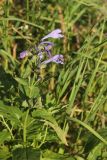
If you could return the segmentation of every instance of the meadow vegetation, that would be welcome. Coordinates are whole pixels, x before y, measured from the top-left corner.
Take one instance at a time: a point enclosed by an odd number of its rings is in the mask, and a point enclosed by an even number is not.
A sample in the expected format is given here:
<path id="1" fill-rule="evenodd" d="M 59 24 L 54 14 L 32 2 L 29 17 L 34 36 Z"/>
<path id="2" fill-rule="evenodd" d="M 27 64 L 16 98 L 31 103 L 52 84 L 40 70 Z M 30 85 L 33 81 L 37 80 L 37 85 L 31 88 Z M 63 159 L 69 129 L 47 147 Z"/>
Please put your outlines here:
<path id="1" fill-rule="evenodd" d="M 0 3 L 0 160 L 107 160 L 107 1 L 105 0 L 22 0 L 1 0 Z M 47 54 L 43 55 L 46 50 L 44 49 L 45 45 L 40 46 L 41 39 L 56 29 L 61 30 L 63 37 L 57 38 L 47 37 L 49 38 L 47 43 L 50 47 L 47 53 L 52 52 L 52 57 L 56 58 L 55 55 L 64 55 L 60 58 L 61 62 L 51 59 L 50 63 L 47 63 Z M 29 51 L 29 56 L 20 57 L 20 54 L 24 51 Z"/>

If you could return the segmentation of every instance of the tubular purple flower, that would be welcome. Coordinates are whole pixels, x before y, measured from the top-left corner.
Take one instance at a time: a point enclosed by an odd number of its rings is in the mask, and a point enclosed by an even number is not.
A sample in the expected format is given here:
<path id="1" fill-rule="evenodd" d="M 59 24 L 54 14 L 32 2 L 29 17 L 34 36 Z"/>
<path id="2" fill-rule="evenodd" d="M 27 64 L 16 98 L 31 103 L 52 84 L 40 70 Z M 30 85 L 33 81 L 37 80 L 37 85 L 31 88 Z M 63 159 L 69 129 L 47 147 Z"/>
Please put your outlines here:
<path id="1" fill-rule="evenodd" d="M 27 55 L 28 57 L 28 51 L 26 50 L 22 52 L 21 51 L 19 58 L 22 59 L 26 57 Z"/>
<path id="2" fill-rule="evenodd" d="M 51 49 L 54 45 L 54 43 L 48 41 L 44 41 L 40 43 L 40 45 L 44 45 L 44 49 L 47 51 L 51 50 Z"/>
<path id="3" fill-rule="evenodd" d="M 59 29 L 57 29 L 53 31 L 41 39 L 41 41 L 42 41 L 48 38 L 62 38 L 64 36 L 60 33 L 63 32 Z"/>
<path id="4" fill-rule="evenodd" d="M 39 52 L 38 55 L 40 59 L 41 61 L 43 57 L 43 53 L 41 52 Z"/>
<path id="5" fill-rule="evenodd" d="M 38 59 L 41 64 L 47 64 L 51 62 L 59 63 L 60 64 L 64 64 L 64 60 L 63 55 L 59 54 L 58 54 L 54 56 L 52 56 L 51 50 L 54 45 L 55 44 L 49 41 L 44 41 L 45 39 L 50 38 L 62 38 L 63 36 L 64 35 L 60 32 L 63 32 L 59 29 L 57 29 L 53 31 L 41 39 L 41 42 L 36 46 L 33 47 L 35 48 L 31 48 L 28 50 L 24 50 L 26 51 L 21 52 L 19 58 L 22 59 L 26 57 L 27 56 L 33 56 L 33 54 L 36 54 L 37 55 L 39 59 Z M 43 61 L 46 57 L 47 59 L 48 60 Z"/>
<path id="6" fill-rule="evenodd" d="M 43 46 L 44 50 L 44 52 L 47 52 L 47 55 L 49 58 L 52 57 L 51 52 L 51 50 L 54 45 L 54 43 L 48 41 L 44 41 L 40 43 L 39 46 Z M 43 54 L 42 53 L 40 50 L 40 53 L 38 48 L 38 56 Z M 37 49 L 36 48 L 36 50 L 37 50 Z M 40 59 L 41 59 L 41 58 L 40 57 Z"/>
<path id="7" fill-rule="evenodd" d="M 47 64 L 51 62 L 54 62 L 58 64 L 64 64 L 64 60 L 63 55 L 59 54 L 57 55 L 56 55 L 47 60 L 44 61 L 40 64 Z"/>

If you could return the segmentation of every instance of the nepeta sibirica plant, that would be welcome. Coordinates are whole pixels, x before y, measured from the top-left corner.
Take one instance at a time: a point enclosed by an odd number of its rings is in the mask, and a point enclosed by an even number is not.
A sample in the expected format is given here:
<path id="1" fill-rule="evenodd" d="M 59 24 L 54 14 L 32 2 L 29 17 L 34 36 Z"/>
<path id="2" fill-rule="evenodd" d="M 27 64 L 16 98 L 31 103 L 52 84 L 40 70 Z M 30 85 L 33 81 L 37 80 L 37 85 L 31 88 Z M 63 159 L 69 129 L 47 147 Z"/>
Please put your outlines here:
<path id="1" fill-rule="evenodd" d="M 45 84 L 45 88 L 42 88 L 42 85 L 44 85 L 44 81 L 41 81 L 45 78 L 41 72 L 42 68 L 48 64 L 52 62 L 58 64 L 64 64 L 64 58 L 62 54 L 58 54 L 54 55 L 52 53 L 52 48 L 54 47 L 54 43 L 46 40 L 49 38 L 59 39 L 63 37 L 63 34 L 62 34 L 60 29 L 56 29 L 47 35 L 42 38 L 38 45 L 34 44 L 34 46 L 29 48 L 28 50 L 25 50 L 20 53 L 19 58 L 21 66 L 18 69 L 18 74 L 14 75 L 15 82 L 16 80 L 18 84 L 18 89 L 21 95 L 20 98 L 20 105 L 26 107 L 34 108 L 35 102 L 35 101 L 37 102 L 39 96 L 42 100 L 43 96 L 43 95 L 39 94 L 42 93 L 46 90 L 48 89 L 48 85 L 46 86 Z M 20 60 L 24 59 L 23 60 L 23 61 Z"/>
<path id="2" fill-rule="evenodd" d="M 48 38 L 52 38 L 57 39 L 63 38 L 63 34 L 62 34 L 60 29 L 56 29 L 47 35 L 43 37 L 40 41 L 38 45 L 34 44 L 34 46 L 29 48 L 30 49 L 25 50 L 20 53 L 19 57 L 20 61 L 21 59 L 25 59 L 25 60 L 24 64 L 22 61 L 21 66 L 22 64 L 20 75 L 20 79 L 19 77 L 15 78 L 17 82 L 21 85 L 21 92 L 23 92 L 23 95 L 30 100 L 31 102 L 33 98 L 37 100 L 38 102 L 38 93 L 43 93 L 46 88 L 44 89 L 40 86 L 44 85 L 44 82 L 41 83 L 41 79 L 42 80 L 45 78 L 43 73 L 42 70 L 46 65 L 53 62 L 53 63 L 60 64 L 64 64 L 64 58 L 62 54 L 59 54 L 53 55 L 52 50 L 53 46 L 54 48 L 54 43 L 50 41 L 47 41 Z M 33 103 L 32 105 L 31 103 L 30 107 L 34 107 Z M 44 95 L 40 95 L 41 99 L 43 96 Z M 23 86 L 22 81 L 24 81 L 24 85 Z"/>
<path id="3" fill-rule="evenodd" d="M 0 86 L 0 160 L 107 160 L 107 14 L 106 10 L 107 4 L 107 0 L 83 0 L 79 1 L 75 0 L 56 0 L 50 1 L 43 0 L 39 1 L 35 0 L 10 0 L 6 1 L 2 0 L 0 2 Z M 63 33 L 58 29 L 53 30 L 53 26 L 61 26 Z M 32 33 L 40 33 L 33 38 Z M 46 35 L 41 34 L 45 31 Z"/>
<path id="4" fill-rule="evenodd" d="M 47 64 L 51 62 L 62 64 L 64 63 L 64 60 L 63 55 L 59 54 L 58 54 L 54 56 L 52 54 L 51 50 L 54 45 L 55 44 L 49 41 L 45 41 L 46 39 L 51 38 L 57 39 L 58 38 L 62 38 L 63 36 L 60 29 L 57 29 L 53 31 L 41 39 L 41 40 L 38 46 L 34 46 L 33 51 L 35 48 L 35 52 L 37 56 L 39 59 L 39 64 L 37 65 Z M 32 51 L 32 47 L 29 51 L 27 50 L 24 51 L 20 53 L 20 59 L 22 59 L 28 56 L 33 56 Z M 44 56 L 44 54 L 46 58 L 44 61 Z"/>

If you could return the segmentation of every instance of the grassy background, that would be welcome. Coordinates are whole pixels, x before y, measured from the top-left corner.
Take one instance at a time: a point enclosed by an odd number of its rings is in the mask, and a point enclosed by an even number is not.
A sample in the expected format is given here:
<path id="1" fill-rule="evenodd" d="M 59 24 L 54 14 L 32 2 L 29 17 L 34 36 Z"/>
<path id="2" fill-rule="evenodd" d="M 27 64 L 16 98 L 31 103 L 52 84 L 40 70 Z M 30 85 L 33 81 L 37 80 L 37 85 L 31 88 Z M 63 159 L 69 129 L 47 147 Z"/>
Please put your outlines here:
<path id="1" fill-rule="evenodd" d="M 107 9 L 106 11 L 107 4 L 106 0 L 41 0 L 19 0 L 15 1 L 11 0 L 5 1 L 1 0 L 0 3 L 0 81 L 0 159 L 3 160 L 81 160 L 95 160 L 99 159 L 103 160 L 107 160 L 107 117 L 107 45 Z M 54 40 L 55 44 L 53 51 L 53 55 L 58 54 L 63 54 L 65 60 L 64 65 L 56 64 L 52 63 L 39 70 L 35 64 L 34 60 L 27 58 L 20 60 L 19 57 L 20 52 L 34 45 L 39 44 L 41 38 L 53 30 L 59 28 L 61 29 L 65 38 L 58 40 Z"/>

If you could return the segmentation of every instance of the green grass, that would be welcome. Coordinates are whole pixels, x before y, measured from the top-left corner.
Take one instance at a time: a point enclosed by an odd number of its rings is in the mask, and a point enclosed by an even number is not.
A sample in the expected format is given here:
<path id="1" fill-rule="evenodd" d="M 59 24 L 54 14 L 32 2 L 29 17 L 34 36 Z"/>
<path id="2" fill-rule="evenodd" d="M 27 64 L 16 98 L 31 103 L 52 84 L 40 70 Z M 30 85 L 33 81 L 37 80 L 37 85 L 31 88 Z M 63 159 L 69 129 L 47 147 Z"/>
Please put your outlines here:
<path id="1" fill-rule="evenodd" d="M 71 160 L 95 160 L 99 159 L 103 160 L 107 159 L 107 106 L 107 46 L 107 20 L 106 22 L 107 14 L 106 9 L 107 5 L 107 1 L 97 0 L 55 0 L 41 1 L 35 0 L 13 1 L 0 1 L 0 86 L 0 159 L 3 160 Z M 43 37 L 52 31 L 57 28 L 61 29 L 64 35 L 63 39 L 58 39 L 52 40 L 55 44 L 52 54 L 64 54 L 64 65 L 52 63 L 46 65 L 39 68 L 37 65 L 37 57 L 29 58 L 19 59 L 20 52 L 28 49 L 35 45 L 38 45 L 42 37 Z"/>

